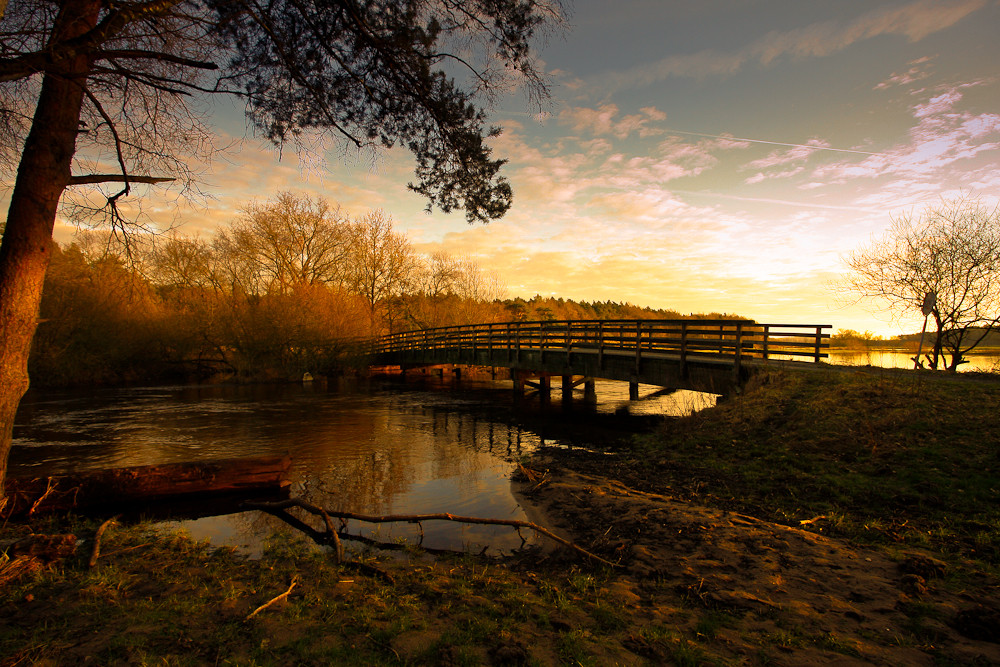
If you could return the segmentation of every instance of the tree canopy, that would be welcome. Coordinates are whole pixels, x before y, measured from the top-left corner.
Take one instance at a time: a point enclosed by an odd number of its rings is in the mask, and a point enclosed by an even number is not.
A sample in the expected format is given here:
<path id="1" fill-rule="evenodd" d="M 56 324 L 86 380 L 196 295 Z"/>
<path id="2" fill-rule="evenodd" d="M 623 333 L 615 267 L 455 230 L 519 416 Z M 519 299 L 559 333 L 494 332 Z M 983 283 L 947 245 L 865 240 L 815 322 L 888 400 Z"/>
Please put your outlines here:
<path id="1" fill-rule="evenodd" d="M 0 111 L 4 119 L 1 141 L 8 171 L 17 165 L 44 75 L 73 78 L 83 95 L 76 163 L 69 185 L 114 183 L 101 210 L 114 219 L 115 205 L 132 184 L 193 179 L 188 157 L 211 151 L 211 137 L 197 100 L 206 93 L 229 93 L 243 98 L 252 128 L 277 145 L 293 143 L 310 130 L 328 132 L 355 150 L 368 151 L 400 145 L 415 154 L 417 179 L 410 187 L 444 210 L 464 209 L 470 221 L 499 218 L 510 206 L 511 189 L 484 140 L 499 130 L 487 126 L 482 106 L 515 85 L 523 86 L 534 103 L 547 97 L 546 85 L 534 61 L 532 42 L 540 32 L 561 20 L 559 1 L 509 0 L 157 0 L 109 3 L 97 0 L 31 0 L 12 4 L 0 24 Z"/>

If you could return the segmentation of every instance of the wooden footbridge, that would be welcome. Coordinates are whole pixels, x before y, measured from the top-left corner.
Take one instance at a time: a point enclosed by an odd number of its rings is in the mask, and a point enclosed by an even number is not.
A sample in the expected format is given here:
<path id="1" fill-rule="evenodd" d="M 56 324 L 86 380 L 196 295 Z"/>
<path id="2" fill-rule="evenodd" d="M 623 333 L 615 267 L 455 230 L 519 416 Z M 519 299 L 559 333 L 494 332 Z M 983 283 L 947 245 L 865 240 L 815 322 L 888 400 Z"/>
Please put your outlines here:
<path id="1" fill-rule="evenodd" d="M 755 370 L 766 367 L 801 368 L 813 367 L 827 356 L 830 325 L 762 324 L 749 320 L 585 320 L 494 323 L 446 327 L 391 334 L 376 340 L 371 364 L 407 368 L 438 365 L 473 366 L 509 369 L 516 391 L 523 393 L 526 384 L 548 395 L 552 376 L 561 376 L 564 396 L 580 384 L 593 393 L 593 378 L 629 381 L 631 397 L 637 398 L 639 383 L 674 389 L 688 389 L 726 395 L 741 387 Z"/>

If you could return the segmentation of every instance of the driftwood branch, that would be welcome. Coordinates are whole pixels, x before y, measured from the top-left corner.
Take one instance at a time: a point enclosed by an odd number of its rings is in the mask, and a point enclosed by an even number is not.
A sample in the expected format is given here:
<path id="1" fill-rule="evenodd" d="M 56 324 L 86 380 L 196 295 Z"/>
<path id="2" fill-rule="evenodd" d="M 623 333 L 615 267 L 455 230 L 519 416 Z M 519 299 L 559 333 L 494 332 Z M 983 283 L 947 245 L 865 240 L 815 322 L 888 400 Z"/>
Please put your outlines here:
<path id="1" fill-rule="evenodd" d="M 541 526 L 532 522 L 510 519 L 494 519 L 462 516 L 444 513 L 389 515 L 369 515 L 352 512 L 326 510 L 301 500 L 294 498 L 271 503 L 261 502 L 246 503 L 247 507 L 266 510 L 282 510 L 292 507 L 298 507 L 317 516 L 337 517 L 344 519 L 352 519 L 369 523 L 387 523 L 400 522 L 417 523 L 423 521 L 440 520 L 471 524 L 496 525 L 530 529 L 595 561 L 617 568 L 616 564 L 586 550 L 572 542 L 561 537 Z"/>
<path id="2" fill-rule="evenodd" d="M 115 523 L 117 516 L 108 519 L 101 524 L 97 530 L 94 537 L 92 550 L 88 565 L 89 568 L 94 568 L 96 565 L 100 555 L 101 539 L 105 530 Z"/>
<path id="3" fill-rule="evenodd" d="M 339 537 L 338 532 L 334 526 L 329 513 L 321 508 L 319 508 L 327 528 L 327 532 L 334 544 L 335 554 L 335 561 L 338 566 L 343 560 L 343 547 Z"/>
<path id="4" fill-rule="evenodd" d="M 341 537 L 359 541 L 383 549 L 403 549 L 402 545 L 379 542 L 366 537 L 347 534 L 342 535 L 335 531 L 329 534 L 318 531 L 299 519 L 281 509 L 259 507 L 260 503 L 244 503 L 245 507 L 251 508 L 251 505 L 258 505 L 254 508 L 266 512 L 304 533 L 319 544 L 327 544 L 332 541 L 336 552 L 337 564 L 371 576 L 380 577 L 390 584 L 395 584 L 394 578 L 386 572 L 372 565 L 358 561 L 344 560 Z M 433 553 L 447 553 L 442 550 L 427 550 Z"/>
<path id="5" fill-rule="evenodd" d="M 288 589 L 283 593 L 275 597 L 257 608 L 243 620 L 248 621 L 258 614 L 260 612 L 281 600 L 285 599 L 297 585 L 297 581 L 293 579 Z"/>
<path id="6" fill-rule="evenodd" d="M 277 509 L 255 506 L 248 502 L 244 502 L 241 506 L 250 509 L 256 509 L 267 513 L 283 521 L 320 544 L 328 545 L 345 540 L 349 540 L 357 542 L 383 550 L 394 551 L 402 551 L 407 548 L 404 544 L 382 541 L 358 534 L 353 534 L 346 532 L 342 529 L 330 537 L 327 533 L 316 530 L 308 524 L 282 509 Z M 435 555 L 445 555 L 454 554 L 455 550 L 421 547 L 423 551 Z M 345 565 L 351 565 L 352 561 L 342 560 L 340 564 Z"/>
<path id="7" fill-rule="evenodd" d="M 34 502 L 28 511 L 26 515 L 30 516 L 35 512 L 42 503 L 55 489 L 56 485 L 52 477 L 48 477 L 46 483 L 46 489 Z"/>
<path id="8" fill-rule="evenodd" d="M 143 543 L 129 547 L 127 547 L 103 554 L 106 558 L 122 553 L 143 548 L 151 546 L 154 543 L 150 542 L 146 542 L 148 543 Z"/>

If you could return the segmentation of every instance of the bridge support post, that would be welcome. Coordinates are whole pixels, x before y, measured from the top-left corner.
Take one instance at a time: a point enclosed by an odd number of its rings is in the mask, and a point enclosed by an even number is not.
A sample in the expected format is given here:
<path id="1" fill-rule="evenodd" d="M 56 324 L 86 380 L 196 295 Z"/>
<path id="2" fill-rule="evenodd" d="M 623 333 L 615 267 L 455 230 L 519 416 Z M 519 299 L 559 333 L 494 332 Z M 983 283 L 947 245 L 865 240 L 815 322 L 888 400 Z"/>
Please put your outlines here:
<path id="1" fill-rule="evenodd" d="M 456 365 L 453 369 L 453 373 L 455 382 L 457 383 L 461 381 L 461 368 L 457 366 Z"/>
<path id="2" fill-rule="evenodd" d="M 592 378 L 587 378 L 584 382 L 584 401 L 587 403 L 596 403 L 596 389 L 595 380 Z"/>
<path id="3" fill-rule="evenodd" d="M 572 401 L 574 385 L 573 376 L 569 374 L 561 376 L 561 397 L 564 404 L 568 404 Z"/>
<path id="4" fill-rule="evenodd" d="M 520 399 L 524 397 L 525 389 L 525 383 L 523 377 L 518 373 L 512 371 L 512 377 L 515 399 Z"/>
<path id="5" fill-rule="evenodd" d="M 633 379 L 629 381 L 629 400 L 639 400 L 639 384 L 637 379 Z"/>
<path id="6" fill-rule="evenodd" d="M 543 401 L 548 401 L 551 397 L 551 376 L 547 374 L 544 374 L 539 377 L 539 390 L 540 396 Z"/>

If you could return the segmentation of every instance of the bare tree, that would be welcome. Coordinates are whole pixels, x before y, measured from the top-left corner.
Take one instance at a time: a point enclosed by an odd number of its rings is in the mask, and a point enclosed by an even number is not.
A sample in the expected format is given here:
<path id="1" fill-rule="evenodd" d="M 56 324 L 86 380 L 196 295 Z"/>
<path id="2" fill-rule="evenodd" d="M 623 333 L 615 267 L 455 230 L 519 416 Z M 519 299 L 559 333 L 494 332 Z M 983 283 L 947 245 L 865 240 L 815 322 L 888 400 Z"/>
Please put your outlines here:
<path id="1" fill-rule="evenodd" d="M 346 215 L 320 198 L 313 199 L 283 191 L 266 204 L 252 203 L 244 207 L 242 214 L 228 230 L 221 230 L 216 237 L 215 247 L 230 255 L 243 274 L 253 276 L 256 292 L 289 292 L 299 286 L 327 283 L 340 284 L 344 282 L 351 235 L 351 224 Z"/>
<path id="2" fill-rule="evenodd" d="M 459 261 L 460 270 L 455 283 L 455 293 L 460 297 L 469 301 L 482 302 L 492 302 L 506 298 L 507 288 L 501 277 L 495 271 L 486 271 L 474 260 L 466 258 Z"/>
<path id="3" fill-rule="evenodd" d="M 204 288 L 212 285 L 213 267 L 214 262 L 210 244 L 197 238 L 188 238 L 173 232 L 159 239 L 151 253 L 148 272 L 151 282 L 163 288 Z"/>
<path id="4" fill-rule="evenodd" d="M 379 309 L 384 311 L 389 329 L 394 315 L 391 300 L 407 291 L 416 269 L 416 259 L 411 246 L 405 237 L 392 229 L 392 219 L 380 209 L 362 217 L 355 225 L 351 249 L 349 286 L 366 301 L 369 309 L 371 330 L 373 334 L 382 332 L 378 316 Z"/>
<path id="5" fill-rule="evenodd" d="M 852 294 L 880 305 L 897 317 L 920 313 L 926 294 L 936 294 L 936 303 L 930 313 L 936 325 L 935 342 L 927 358 L 931 368 L 936 369 L 943 362 L 951 372 L 967 361 L 964 355 L 978 345 L 1000 322 L 1000 208 L 989 209 L 976 200 L 962 199 L 944 202 L 941 206 L 925 209 L 918 217 L 908 214 L 895 219 L 885 235 L 851 254 L 846 261 L 849 270 L 844 285 Z"/>
<path id="6" fill-rule="evenodd" d="M 403 297 L 401 303 L 408 328 L 427 328 L 503 320 L 504 310 L 500 302 L 506 295 L 506 285 L 495 272 L 485 271 L 472 259 L 453 256 L 443 251 L 439 251 L 418 259 L 410 292 Z"/>
<path id="7" fill-rule="evenodd" d="M 461 262 L 448 253 L 441 251 L 436 251 L 424 260 L 418 271 L 419 281 L 419 290 L 431 297 L 439 297 L 454 293 L 456 284 L 462 272 Z"/>
<path id="8" fill-rule="evenodd" d="M 401 144 L 415 155 L 417 180 L 411 187 L 443 210 L 463 208 L 470 221 L 501 217 L 511 203 L 511 189 L 485 141 L 494 134 L 479 103 L 505 90 L 515 78 L 538 100 L 547 92 L 533 57 L 532 40 L 542 28 L 560 20 L 558 0 L 109 0 L 24 0 L 8 6 L 0 24 L 0 165 L 18 165 L 0 251 L 0 484 L 5 477 L 15 410 L 28 385 L 27 358 L 35 328 L 56 213 L 67 187 L 92 188 L 70 202 L 77 212 L 97 215 L 120 231 L 128 227 L 122 201 L 146 187 L 174 180 L 186 189 L 197 182 L 191 166 L 212 152 L 212 137 L 200 115 L 206 93 L 235 94 L 244 100 L 253 128 L 280 146 L 312 130 L 336 137 L 354 150 L 370 151 Z M 467 82 L 457 83 L 445 70 L 468 73 Z"/>

